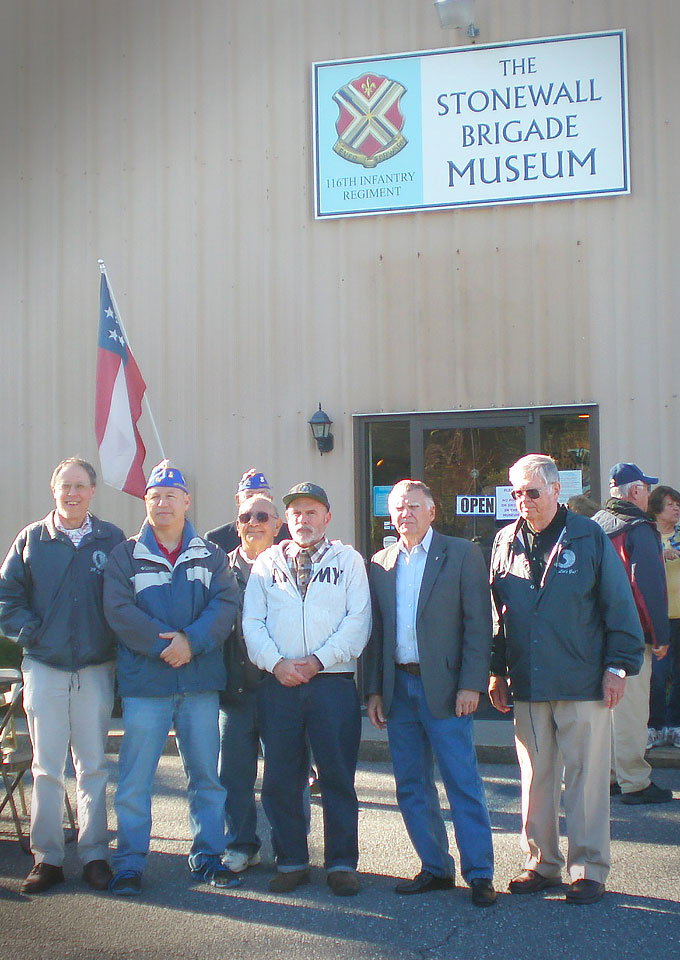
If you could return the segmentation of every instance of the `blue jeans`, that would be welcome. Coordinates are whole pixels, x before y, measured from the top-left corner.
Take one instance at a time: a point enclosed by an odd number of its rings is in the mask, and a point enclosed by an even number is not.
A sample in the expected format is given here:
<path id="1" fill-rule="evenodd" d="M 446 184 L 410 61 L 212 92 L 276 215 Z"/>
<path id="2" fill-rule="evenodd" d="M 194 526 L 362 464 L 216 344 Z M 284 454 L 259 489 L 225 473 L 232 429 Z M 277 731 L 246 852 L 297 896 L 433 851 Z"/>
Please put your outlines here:
<path id="1" fill-rule="evenodd" d="M 260 850 L 261 842 L 257 834 L 257 814 L 254 791 L 257 774 L 259 743 L 259 729 L 257 711 L 257 691 L 245 691 L 241 702 L 220 707 L 219 716 L 220 740 L 220 750 L 218 771 L 220 781 L 226 792 L 225 808 L 227 827 L 226 847 L 251 856 Z"/>
<path id="2" fill-rule="evenodd" d="M 283 872 L 306 868 L 308 864 L 307 828 L 303 797 L 309 774 L 310 743 L 318 770 L 324 820 L 325 866 L 328 871 L 356 869 L 358 858 L 358 805 L 354 783 L 361 733 L 361 715 L 356 687 L 353 679 L 324 674 L 315 676 L 310 682 L 294 687 L 284 687 L 271 675 L 267 675 L 258 688 L 258 710 L 261 734 L 265 745 L 265 766 L 262 793 L 263 807 L 272 827 L 272 840 L 278 869 Z"/>
<path id="3" fill-rule="evenodd" d="M 670 630 L 670 645 L 665 657 L 660 660 L 654 657 L 652 661 L 652 673 L 650 691 L 650 727 L 659 730 L 665 727 L 680 727 L 680 619 L 674 618 L 669 620 Z"/>
<path id="4" fill-rule="evenodd" d="M 472 734 L 473 726 L 472 716 L 436 719 L 427 707 L 422 679 L 396 669 L 394 695 L 387 722 L 389 741 L 396 783 L 397 799 L 408 833 L 425 870 L 439 877 L 448 877 L 454 874 L 454 863 L 448 852 L 448 839 L 434 778 L 433 752 L 438 765 L 448 797 L 464 879 L 469 883 L 474 878 L 493 878 L 493 849 L 491 831 L 483 784 L 479 775 Z"/>
<path id="5" fill-rule="evenodd" d="M 117 849 L 111 859 L 115 871 L 130 870 L 143 872 L 150 839 L 151 825 L 151 802 L 153 779 L 170 729 L 174 726 L 179 751 L 188 783 L 188 796 L 192 842 L 189 859 L 190 870 L 199 870 L 208 865 L 217 865 L 225 850 L 224 814 L 225 793 L 217 775 L 219 744 L 218 715 L 218 695 L 214 691 L 165 697 L 126 697 L 122 699 L 125 730 L 119 758 L 120 779 L 114 802 L 118 822 Z"/>

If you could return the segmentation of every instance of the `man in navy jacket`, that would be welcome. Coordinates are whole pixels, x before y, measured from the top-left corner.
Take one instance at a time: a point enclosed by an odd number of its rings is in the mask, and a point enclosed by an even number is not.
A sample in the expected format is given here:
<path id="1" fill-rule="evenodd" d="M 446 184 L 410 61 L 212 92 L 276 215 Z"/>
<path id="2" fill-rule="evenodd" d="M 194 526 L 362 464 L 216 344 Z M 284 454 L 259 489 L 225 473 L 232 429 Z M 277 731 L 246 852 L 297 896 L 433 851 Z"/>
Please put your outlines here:
<path id="1" fill-rule="evenodd" d="M 145 495 L 147 517 L 137 537 L 122 543 L 112 554 L 105 581 L 104 600 L 106 615 L 119 640 L 118 677 L 122 699 L 125 731 L 120 753 L 120 778 L 115 800 L 118 823 L 118 846 L 112 860 L 116 872 L 110 888 L 117 895 L 137 895 L 141 889 L 141 878 L 149 845 L 151 825 L 151 792 L 154 775 L 169 731 L 174 727 L 187 778 L 192 844 L 188 863 L 194 877 L 218 887 L 232 886 L 239 880 L 220 863 L 225 843 L 224 818 L 225 792 L 216 774 L 219 749 L 218 696 L 226 681 L 222 649 L 238 610 L 238 589 L 223 551 L 199 537 L 186 517 L 191 501 L 183 474 L 164 460 L 150 474 Z"/>
<path id="2" fill-rule="evenodd" d="M 79 825 L 78 854 L 84 865 L 83 878 L 93 889 L 105 890 L 109 882 L 106 794 L 107 772 L 105 750 L 113 701 L 115 638 L 102 613 L 103 573 L 111 550 L 125 538 L 122 530 L 99 519 L 88 511 L 97 484 L 94 467 L 80 458 L 68 458 L 55 467 L 50 484 L 56 507 L 42 520 L 27 526 L 17 537 L 0 569 L 0 630 L 23 648 L 24 703 L 33 750 L 33 788 L 31 810 L 31 848 L 35 865 L 21 887 L 23 893 L 38 894 L 63 881 L 64 837 L 62 822 L 64 807 L 64 770 L 69 748 L 73 756 L 76 775 Z"/>

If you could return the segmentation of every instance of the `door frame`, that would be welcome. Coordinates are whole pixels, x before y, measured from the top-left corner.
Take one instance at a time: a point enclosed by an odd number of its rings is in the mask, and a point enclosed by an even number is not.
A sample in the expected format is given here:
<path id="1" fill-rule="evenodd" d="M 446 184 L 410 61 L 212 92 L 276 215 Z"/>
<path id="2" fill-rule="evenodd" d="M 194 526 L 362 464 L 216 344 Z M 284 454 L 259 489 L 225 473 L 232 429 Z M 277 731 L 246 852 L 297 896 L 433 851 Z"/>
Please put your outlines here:
<path id="1" fill-rule="evenodd" d="M 490 426 L 526 426 L 526 453 L 540 452 L 541 420 L 543 416 L 569 415 L 577 410 L 589 414 L 590 464 L 591 492 L 594 499 L 600 501 L 600 452 L 599 407 L 594 402 L 564 405 L 443 411 L 429 412 L 425 411 L 394 413 L 353 414 L 355 499 L 355 541 L 359 550 L 367 559 L 370 548 L 369 532 L 372 497 L 368 485 L 369 475 L 368 452 L 368 425 L 383 421 L 409 421 L 410 435 L 411 472 L 412 478 L 422 478 L 424 473 L 424 453 L 423 432 L 428 429 L 443 429 Z"/>

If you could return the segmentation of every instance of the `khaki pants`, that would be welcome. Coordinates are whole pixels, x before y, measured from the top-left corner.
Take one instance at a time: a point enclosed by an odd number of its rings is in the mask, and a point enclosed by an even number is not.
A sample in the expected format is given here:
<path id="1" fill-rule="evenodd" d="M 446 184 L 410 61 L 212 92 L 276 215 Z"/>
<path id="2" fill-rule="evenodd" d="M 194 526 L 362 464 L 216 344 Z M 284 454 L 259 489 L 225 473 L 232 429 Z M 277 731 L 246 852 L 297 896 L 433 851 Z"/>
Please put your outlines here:
<path id="1" fill-rule="evenodd" d="M 65 764 L 70 746 L 76 777 L 78 823 L 78 854 L 82 863 L 108 858 L 108 843 L 106 797 L 107 771 L 105 749 L 113 702 L 114 663 L 88 666 L 74 673 L 54 668 L 29 658 L 24 658 L 22 669 L 24 677 L 24 705 L 33 749 L 30 842 L 35 862 L 61 866 L 64 859 L 64 782 Z"/>
<path id="2" fill-rule="evenodd" d="M 653 653 L 650 645 L 645 644 L 643 665 L 639 674 L 626 679 L 625 694 L 613 712 L 612 782 L 618 781 L 623 795 L 645 789 L 651 783 L 651 765 L 645 760 L 650 704 L 650 688 Z"/>
<path id="3" fill-rule="evenodd" d="M 584 878 L 602 882 L 606 880 L 610 867 L 609 782 L 611 731 L 611 712 L 602 701 L 552 701 L 531 703 L 516 701 L 514 709 L 516 747 L 520 766 L 522 793 L 522 828 L 521 846 L 526 856 L 525 868 L 534 870 L 546 877 L 555 878 L 560 876 L 564 860 L 559 848 L 559 815 L 562 774 L 564 768 L 564 804 L 568 844 L 567 867 L 571 882 Z"/>

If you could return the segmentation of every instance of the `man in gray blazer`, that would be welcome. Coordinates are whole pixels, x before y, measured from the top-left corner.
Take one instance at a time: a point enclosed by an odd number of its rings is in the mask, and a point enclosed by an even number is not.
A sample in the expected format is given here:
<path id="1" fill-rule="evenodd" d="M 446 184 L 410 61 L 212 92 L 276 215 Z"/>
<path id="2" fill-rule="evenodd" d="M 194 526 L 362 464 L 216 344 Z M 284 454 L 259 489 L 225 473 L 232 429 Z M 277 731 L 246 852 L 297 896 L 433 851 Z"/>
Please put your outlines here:
<path id="1" fill-rule="evenodd" d="M 423 868 L 414 879 L 397 884 L 396 893 L 412 895 L 454 886 L 454 862 L 448 851 L 448 840 L 433 774 L 433 753 L 441 773 L 450 805 L 461 862 L 461 873 L 472 889 L 472 902 L 481 907 L 494 904 L 492 836 L 482 781 L 479 776 L 472 734 L 472 716 L 488 683 L 492 630 L 491 609 L 487 570 L 479 548 L 466 540 L 444 536 L 431 529 L 436 511 L 431 492 L 423 482 L 402 479 L 392 488 L 387 503 L 400 541 L 372 557 L 369 573 L 373 607 L 373 628 L 365 659 L 369 719 L 379 730 L 387 726 L 400 811 Z"/>

